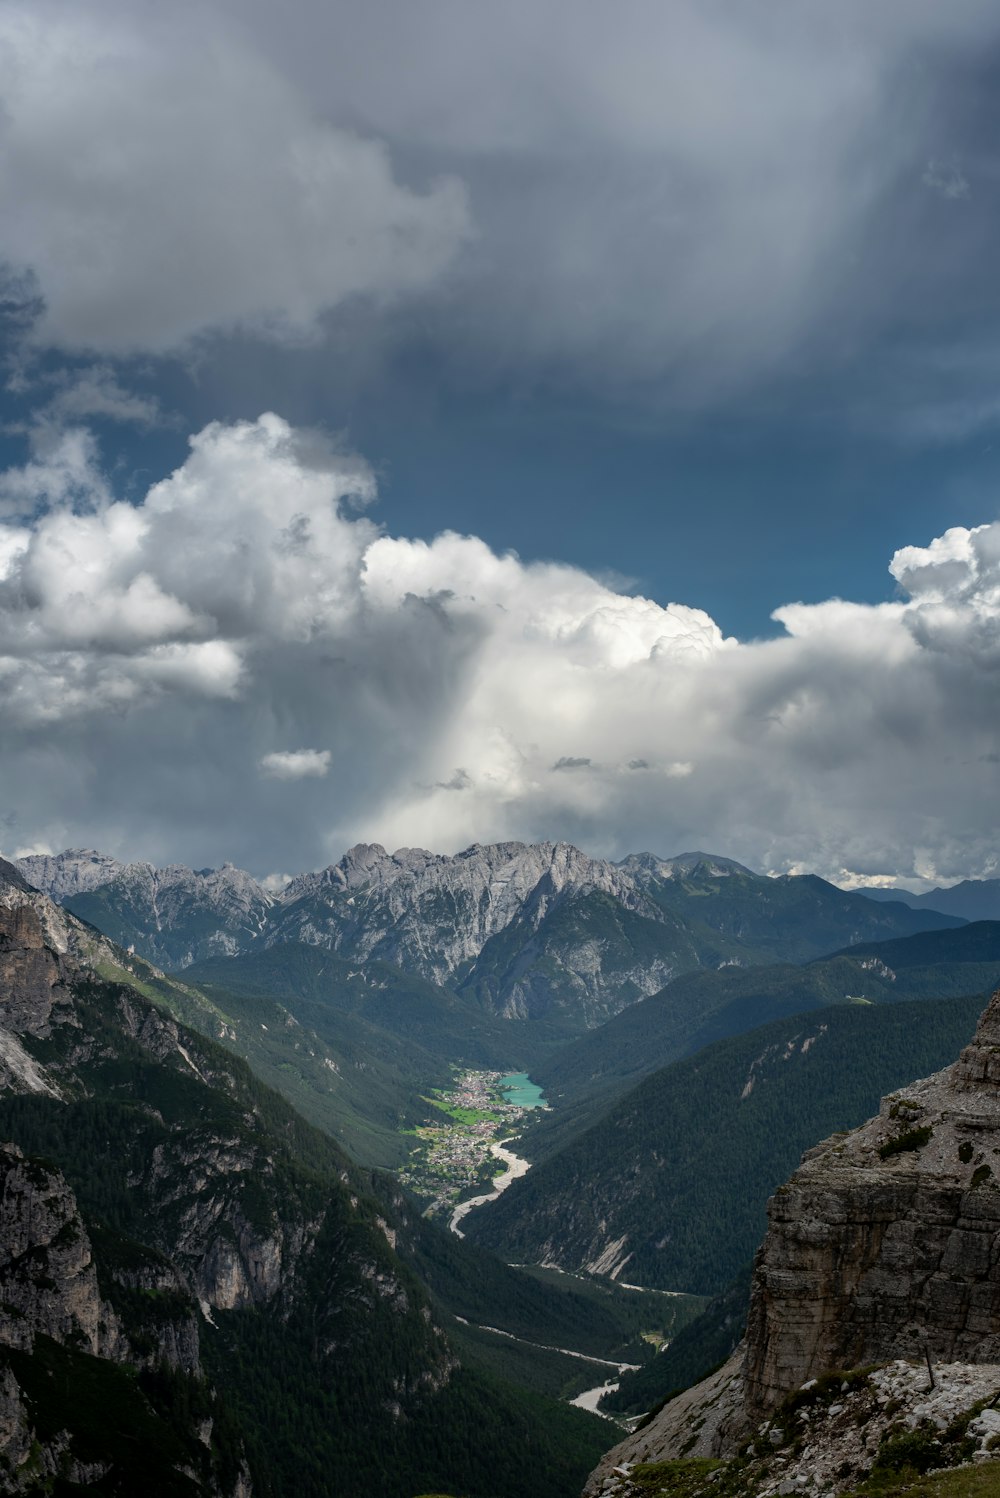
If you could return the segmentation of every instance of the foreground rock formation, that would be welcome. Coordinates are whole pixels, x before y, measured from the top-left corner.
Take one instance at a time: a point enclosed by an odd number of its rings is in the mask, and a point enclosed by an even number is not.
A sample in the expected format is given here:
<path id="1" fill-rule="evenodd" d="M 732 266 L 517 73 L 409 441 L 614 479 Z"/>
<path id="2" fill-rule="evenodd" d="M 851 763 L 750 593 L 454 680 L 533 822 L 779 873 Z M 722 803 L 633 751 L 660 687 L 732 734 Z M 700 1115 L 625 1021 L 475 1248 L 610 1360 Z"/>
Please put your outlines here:
<path id="1" fill-rule="evenodd" d="M 791 1390 L 827 1369 L 852 1367 L 904 1357 L 924 1358 L 925 1347 L 936 1362 L 1000 1362 L 1000 990 L 981 1018 L 975 1039 L 952 1067 L 884 1099 L 878 1116 L 853 1134 L 830 1139 L 808 1154 L 797 1172 L 769 1203 L 769 1230 L 755 1265 L 744 1375 L 746 1406 L 751 1419 L 771 1412 Z"/>
<path id="2" fill-rule="evenodd" d="M 847 1492 L 906 1430 L 942 1444 L 941 1431 L 962 1427 L 951 1446 L 926 1459 L 946 1467 L 956 1460 L 999 1459 L 1000 1403 L 1000 989 L 982 1015 L 975 1038 L 951 1067 L 885 1098 L 878 1116 L 853 1133 L 833 1136 L 806 1154 L 799 1169 L 768 1203 L 769 1228 L 755 1264 L 746 1343 L 723 1370 L 665 1407 L 653 1421 L 612 1451 L 588 1483 L 587 1494 L 645 1492 L 633 1463 L 734 1457 L 739 1493 Z M 888 1371 L 830 1380 L 830 1371 L 874 1367 Z M 800 1412 L 824 1401 L 829 1415 L 818 1421 Z M 728 1493 L 725 1467 L 711 1480 L 714 1493 Z M 928 1365 L 936 1369 L 937 1407 L 933 1407 Z M 671 1493 L 669 1476 L 657 1490 Z M 825 1400 L 808 1396 L 822 1387 Z"/>

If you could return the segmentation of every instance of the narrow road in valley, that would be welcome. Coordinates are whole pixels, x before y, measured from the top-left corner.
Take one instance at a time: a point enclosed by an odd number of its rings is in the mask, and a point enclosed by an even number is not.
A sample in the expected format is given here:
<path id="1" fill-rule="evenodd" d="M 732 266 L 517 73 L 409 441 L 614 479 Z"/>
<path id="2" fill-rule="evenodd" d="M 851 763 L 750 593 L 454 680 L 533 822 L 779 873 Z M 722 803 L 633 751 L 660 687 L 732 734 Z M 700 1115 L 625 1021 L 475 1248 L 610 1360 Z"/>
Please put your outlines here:
<path id="1" fill-rule="evenodd" d="M 493 1188 L 490 1192 L 474 1197 L 458 1205 L 454 1210 L 449 1222 L 450 1231 L 460 1238 L 465 1236 L 458 1225 L 473 1208 L 496 1199 L 513 1181 L 525 1175 L 531 1167 L 530 1163 L 504 1147 L 510 1140 L 494 1142 L 490 1147 L 490 1154 L 507 1165 L 507 1170 L 494 1179 Z"/>
<path id="2" fill-rule="evenodd" d="M 534 1343 L 502 1329 L 469 1322 L 459 1315 L 456 1320 L 465 1325 L 475 1325 L 479 1329 L 535 1349 L 558 1353 L 599 1366 L 614 1369 L 618 1375 L 626 1371 L 635 1371 L 639 1365 L 617 1362 L 563 1347 Z M 618 1388 L 618 1379 L 611 1379 L 582 1392 L 569 1401 L 571 1405 L 585 1409 L 617 1424 L 615 1418 L 597 1409 L 597 1403 L 602 1394 Z"/>
<path id="3" fill-rule="evenodd" d="M 614 1369 L 618 1373 L 637 1370 L 640 1365 L 618 1362 L 575 1350 L 548 1344 L 539 1344 L 517 1336 L 503 1329 L 472 1322 L 460 1316 L 456 1316 L 456 1320 L 465 1325 L 470 1325 L 479 1330 L 507 1338 L 526 1346 L 539 1350 L 557 1353 L 601 1366 Z M 581 1395 L 570 1402 L 575 1403 L 585 1395 Z"/>

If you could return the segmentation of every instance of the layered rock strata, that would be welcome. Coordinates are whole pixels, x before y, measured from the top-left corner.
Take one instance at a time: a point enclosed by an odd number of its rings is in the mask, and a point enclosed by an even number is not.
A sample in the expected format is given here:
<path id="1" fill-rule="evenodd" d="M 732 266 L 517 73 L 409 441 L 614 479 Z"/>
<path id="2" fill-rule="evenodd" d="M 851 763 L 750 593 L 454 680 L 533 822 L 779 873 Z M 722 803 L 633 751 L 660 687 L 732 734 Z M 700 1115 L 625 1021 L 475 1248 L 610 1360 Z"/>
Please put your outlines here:
<path id="1" fill-rule="evenodd" d="M 850 1135 L 834 1136 L 808 1153 L 790 1181 L 776 1192 L 769 1205 L 769 1229 L 755 1265 L 744 1374 L 746 1406 L 751 1419 L 771 1412 L 791 1390 L 826 1370 L 928 1355 L 936 1362 L 1000 1362 L 1000 990 L 982 1016 L 975 1039 L 952 1067 L 884 1099 L 878 1116 Z"/>
<path id="2" fill-rule="evenodd" d="M 835 1135 L 805 1154 L 800 1167 L 768 1204 L 769 1228 L 755 1263 L 746 1341 L 723 1369 L 665 1406 L 650 1423 L 611 1450 L 587 1483 L 586 1498 L 626 1498 L 645 1489 L 632 1473 L 636 1464 L 722 1456 L 732 1460 L 714 1475 L 715 1490 L 770 1497 L 819 1481 L 823 1493 L 842 1493 L 863 1478 L 903 1428 L 930 1440 L 958 1420 L 975 1461 L 995 1461 L 1000 1444 L 1000 1302 L 1000 989 L 980 1017 L 975 1038 L 952 1066 L 884 1098 L 878 1116 L 850 1134 Z M 809 1431 L 802 1427 L 819 1388 L 825 1391 Z M 694 1492 L 663 1477 L 662 1493 Z M 832 1370 L 877 1370 L 830 1379 Z M 935 1460 L 947 1466 L 953 1454 L 943 1450 Z"/>

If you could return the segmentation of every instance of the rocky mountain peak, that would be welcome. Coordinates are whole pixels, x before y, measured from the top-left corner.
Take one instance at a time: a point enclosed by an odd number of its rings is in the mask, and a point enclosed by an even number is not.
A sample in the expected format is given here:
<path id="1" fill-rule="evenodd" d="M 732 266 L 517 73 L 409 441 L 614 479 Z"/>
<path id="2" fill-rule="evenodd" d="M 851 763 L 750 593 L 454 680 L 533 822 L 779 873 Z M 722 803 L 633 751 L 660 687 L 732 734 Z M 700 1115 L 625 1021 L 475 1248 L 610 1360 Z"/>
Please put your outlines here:
<path id="1" fill-rule="evenodd" d="M 96 888 L 113 878 L 122 870 L 123 864 L 116 859 L 93 849 L 68 849 L 57 855 L 31 855 L 17 860 L 17 866 L 33 886 L 45 892 L 58 901 L 84 891 Z"/>
<path id="2" fill-rule="evenodd" d="M 639 877 L 650 876 L 660 879 L 674 879 L 687 878 L 696 871 L 700 871 L 711 877 L 725 877 L 734 873 L 757 878 L 751 870 L 731 859 L 695 850 L 668 858 L 663 858 L 648 852 L 630 855 L 618 865 Z"/>
<path id="3" fill-rule="evenodd" d="M 992 997 L 978 1024 L 974 1040 L 963 1051 L 952 1069 L 950 1080 L 956 1090 L 966 1092 L 1000 1088 L 1000 989 Z"/>
<path id="4" fill-rule="evenodd" d="M 569 843 L 506 843 L 473 845 L 454 856 L 403 847 L 390 854 L 379 844 L 361 844 L 348 851 L 338 864 L 318 874 L 301 876 L 284 889 L 277 903 L 288 911 L 288 920 L 273 926 L 267 941 L 293 939 L 328 945 L 363 959 L 376 955 L 438 982 L 450 982 L 456 972 L 477 958 L 488 941 L 518 920 L 535 929 L 555 903 L 568 895 L 603 890 L 630 911 L 640 911 L 658 921 L 662 916 L 635 879 L 615 864 L 591 858 Z"/>

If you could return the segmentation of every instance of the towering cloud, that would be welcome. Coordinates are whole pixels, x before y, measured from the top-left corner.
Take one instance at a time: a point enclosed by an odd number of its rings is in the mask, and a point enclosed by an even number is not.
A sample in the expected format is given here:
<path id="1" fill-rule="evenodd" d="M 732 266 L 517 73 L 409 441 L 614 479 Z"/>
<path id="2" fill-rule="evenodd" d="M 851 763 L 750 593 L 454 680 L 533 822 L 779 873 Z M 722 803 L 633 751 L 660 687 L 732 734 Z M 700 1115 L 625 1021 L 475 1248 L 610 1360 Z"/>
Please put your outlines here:
<path id="1" fill-rule="evenodd" d="M 0 525 L 0 661 L 3 842 L 8 852 L 25 843 L 99 842 L 116 851 L 210 863 L 231 856 L 259 871 L 319 864 L 359 837 L 447 849 L 500 836 L 566 836 L 596 851 L 710 845 L 760 867 L 949 874 L 989 871 L 996 856 L 983 808 L 994 804 L 1000 763 L 1000 707 L 994 687 L 1000 620 L 1000 524 L 951 531 L 926 547 L 904 546 L 891 561 L 902 594 L 886 604 L 789 604 L 775 612 L 786 635 L 754 644 L 727 639 L 700 609 L 622 594 L 575 568 L 497 555 L 478 538 L 445 532 L 430 543 L 382 534 L 367 509 L 375 488 L 365 462 L 267 414 L 254 423 L 212 424 L 192 439 L 190 458 L 134 506 L 110 498 L 93 449 L 80 434 L 0 481 L 8 518 Z"/>

